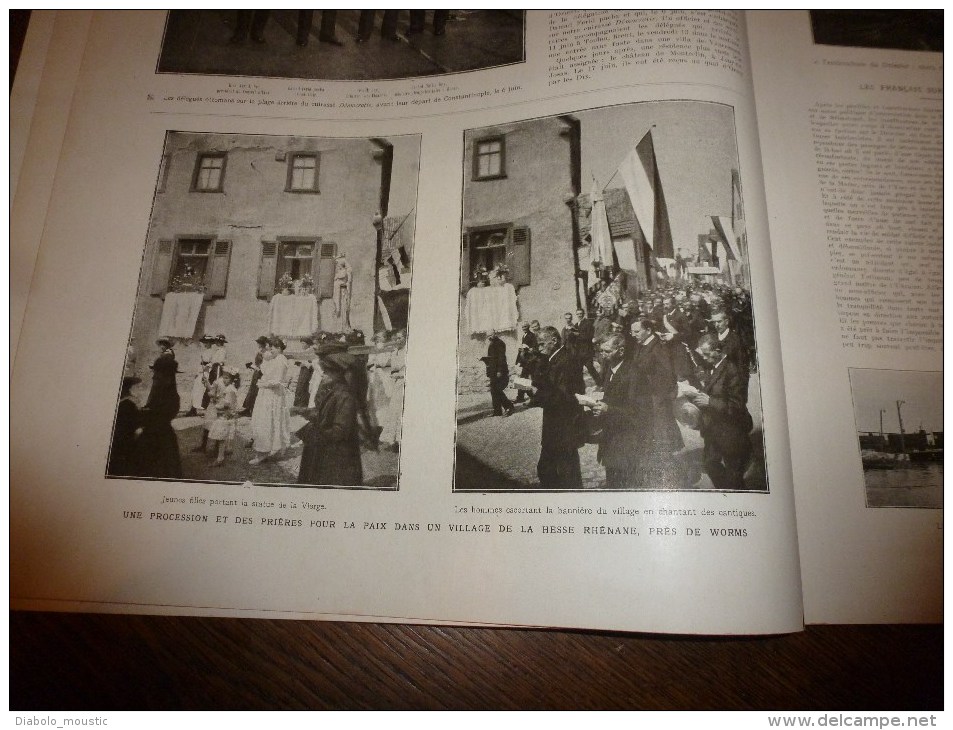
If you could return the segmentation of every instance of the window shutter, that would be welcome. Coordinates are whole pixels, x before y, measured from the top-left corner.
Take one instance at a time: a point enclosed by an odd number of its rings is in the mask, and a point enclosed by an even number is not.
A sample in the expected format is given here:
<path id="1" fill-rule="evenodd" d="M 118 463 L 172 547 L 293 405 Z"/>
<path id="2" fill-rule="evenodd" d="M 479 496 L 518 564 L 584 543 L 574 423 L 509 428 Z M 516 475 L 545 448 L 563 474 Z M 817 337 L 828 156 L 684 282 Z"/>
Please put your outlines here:
<path id="1" fill-rule="evenodd" d="M 258 281 L 258 290 L 257 297 L 270 300 L 274 292 L 276 281 L 278 245 L 276 241 L 262 241 L 262 248 Z"/>
<path id="2" fill-rule="evenodd" d="M 326 242 L 318 243 L 319 247 L 318 271 L 315 280 L 315 288 L 316 294 L 319 299 L 326 298 L 332 298 L 333 294 L 335 270 L 335 264 L 334 260 L 337 254 L 336 243 Z"/>
<path id="3" fill-rule="evenodd" d="M 173 257 L 173 240 L 159 240 L 153 264 L 151 294 L 155 296 L 163 296 L 168 290 L 171 273 Z"/>
<path id="4" fill-rule="evenodd" d="M 460 269 L 461 273 L 460 286 L 461 292 L 465 294 L 470 289 L 470 253 L 469 234 L 465 232 L 462 239 L 462 249 Z"/>
<path id="5" fill-rule="evenodd" d="M 206 300 L 216 297 L 225 297 L 230 259 L 231 241 L 219 240 L 214 243 L 209 262 L 209 271 L 206 277 L 207 288 L 205 296 Z"/>
<path id="6" fill-rule="evenodd" d="M 512 237 L 507 256 L 513 286 L 525 286 L 531 284 L 531 262 L 530 229 L 526 227 L 514 227 L 512 231 Z"/>

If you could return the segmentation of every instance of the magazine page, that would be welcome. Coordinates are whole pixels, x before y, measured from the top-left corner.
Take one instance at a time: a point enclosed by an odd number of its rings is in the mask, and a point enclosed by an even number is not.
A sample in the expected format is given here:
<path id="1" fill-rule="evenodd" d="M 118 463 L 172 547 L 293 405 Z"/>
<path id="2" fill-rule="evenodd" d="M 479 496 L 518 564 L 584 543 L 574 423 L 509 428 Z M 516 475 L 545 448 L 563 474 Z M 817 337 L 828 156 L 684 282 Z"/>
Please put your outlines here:
<path id="1" fill-rule="evenodd" d="M 738 13 L 451 11 L 174 11 L 94 14 L 56 175 L 14 374 L 11 515 L 11 591 L 15 608 L 560 626 L 677 633 L 779 633 L 801 628 L 801 603 L 779 335 L 743 18 Z M 66 406 L 36 407 L 52 386 Z"/>
<path id="2" fill-rule="evenodd" d="M 820 623 L 926 622 L 942 620 L 943 425 L 942 331 L 942 11 L 751 13 L 749 23 L 774 256 L 795 483 L 806 621 Z"/>
<path id="3" fill-rule="evenodd" d="M 10 100 L 10 157 L 11 253 L 10 257 L 11 351 L 14 357 L 28 297 L 35 262 L 72 100 L 72 95 L 78 75 L 91 14 L 82 12 L 59 14 L 54 11 L 33 11 Z M 17 195 L 21 182 L 27 193 Z"/>

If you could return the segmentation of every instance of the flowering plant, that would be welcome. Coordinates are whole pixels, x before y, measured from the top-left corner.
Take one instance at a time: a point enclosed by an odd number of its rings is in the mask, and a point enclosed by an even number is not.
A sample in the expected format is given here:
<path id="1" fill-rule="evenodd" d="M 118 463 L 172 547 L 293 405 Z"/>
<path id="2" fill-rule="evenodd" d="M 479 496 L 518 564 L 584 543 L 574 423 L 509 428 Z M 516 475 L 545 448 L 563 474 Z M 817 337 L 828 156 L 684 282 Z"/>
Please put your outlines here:
<path id="1" fill-rule="evenodd" d="M 203 276 L 197 273 L 193 266 L 186 265 L 181 274 L 173 277 L 170 283 L 170 290 L 174 292 L 195 292 L 204 293 L 207 287 Z"/>
<path id="2" fill-rule="evenodd" d="M 282 293 L 289 289 L 294 290 L 294 281 L 290 273 L 286 272 L 279 277 L 276 287 L 276 293 Z"/>
<path id="3" fill-rule="evenodd" d="M 311 274 L 304 274 L 300 281 L 298 289 L 301 292 L 306 293 L 310 293 L 313 291 L 315 284 L 314 279 Z"/>

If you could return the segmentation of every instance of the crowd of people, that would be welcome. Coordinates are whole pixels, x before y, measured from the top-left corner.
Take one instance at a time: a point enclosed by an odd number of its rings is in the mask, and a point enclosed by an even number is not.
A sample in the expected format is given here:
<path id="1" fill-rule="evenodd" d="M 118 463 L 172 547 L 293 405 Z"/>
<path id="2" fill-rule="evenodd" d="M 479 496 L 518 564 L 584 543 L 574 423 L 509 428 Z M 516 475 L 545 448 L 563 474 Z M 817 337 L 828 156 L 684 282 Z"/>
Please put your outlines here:
<path id="1" fill-rule="evenodd" d="M 247 391 L 240 401 L 241 374 L 227 365 L 226 336 L 203 336 L 199 372 L 194 378 L 190 394 L 191 401 L 183 416 L 201 416 L 201 441 L 192 451 L 210 454 L 213 466 L 222 466 L 240 438 L 254 452 L 249 467 L 281 459 L 292 444 L 292 417 L 299 416 L 306 422 L 296 432 L 303 445 L 298 484 L 354 486 L 363 485 L 361 449 L 399 449 L 404 386 L 405 333 L 399 330 L 376 333 L 370 346 L 359 329 L 343 333 L 320 333 L 302 339 L 305 350 L 293 361 L 286 356 L 287 345 L 280 337 L 258 336 L 256 357 L 244 365 L 251 375 Z M 108 467 L 109 475 L 174 479 L 184 477 L 178 441 L 172 422 L 180 413 L 180 398 L 175 381 L 179 370 L 170 339 L 160 338 L 156 343 L 160 351 L 152 365 L 152 386 L 144 407 L 137 406 L 131 390 L 141 380 L 129 371 L 124 377 Z"/>
<path id="2" fill-rule="evenodd" d="M 522 323 L 517 355 L 516 401 L 543 408 L 541 447 L 537 470 L 541 489 L 582 489 L 579 449 L 586 442 L 598 443 L 598 460 L 605 469 L 607 489 L 674 489 L 695 487 L 702 476 L 686 457 L 680 424 L 697 431 L 704 443 L 701 466 L 716 490 L 745 490 L 744 476 L 753 454 L 749 435 L 754 425 L 747 407 L 749 377 L 756 367 L 750 295 L 742 288 L 712 283 L 696 284 L 676 282 L 645 290 L 632 299 L 598 286 L 591 291 L 591 317 L 582 309 L 564 315 L 563 327 L 541 326 L 538 320 Z M 486 361 L 495 415 L 508 416 L 514 408 L 504 391 L 505 347 L 501 352 L 499 337 L 491 336 Z"/>
<path id="3" fill-rule="evenodd" d="M 229 43 L 235 45 L 241 44 L 250 39 L 257 43 L 265 43 L 264 33 L 271 14 L 271 10 L 238 10 L 236 18 L 236 26 Z M 322 10 L 318 37 L 320 42 L 341 47 L 345 43 L 337 34 L 338 10 Z M 303 47 L 308 45 L 314 16 L 314 10 L 298 10 L 295 38 L 297 45 Z M 380 28 L 381 37 L 387 40 L 398 41 L 399 10 L 384 10 Z M 363 43 L 370 39 L 375 23 L 376 10 L 360 10 L 356 43 Z M 411 10 L 409 25 L 405 31 L 409 35 L 423 33 L 426 27 L 426 10 Z M 437 36 L 444 36 L 451 10 L 434 10 L 432 16 L 432 33 Z"/>

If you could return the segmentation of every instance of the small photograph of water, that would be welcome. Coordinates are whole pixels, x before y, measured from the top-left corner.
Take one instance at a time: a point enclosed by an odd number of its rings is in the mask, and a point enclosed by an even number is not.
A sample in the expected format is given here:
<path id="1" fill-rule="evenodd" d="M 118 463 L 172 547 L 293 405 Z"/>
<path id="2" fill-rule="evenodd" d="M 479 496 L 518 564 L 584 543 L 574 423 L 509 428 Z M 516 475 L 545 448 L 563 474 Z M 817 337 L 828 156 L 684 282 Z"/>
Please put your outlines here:
<path id="1" fill-rule="evenodd" d="M 943 385 L 941 372 L 849 369 L 861 464 L 863 469 L 868 507 L 943 508 Z"/>

